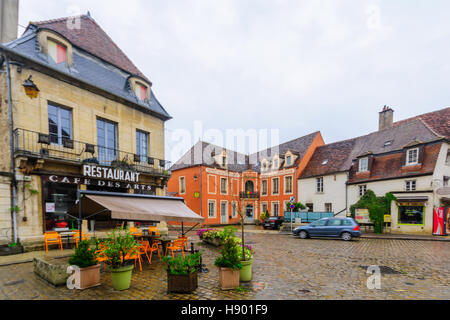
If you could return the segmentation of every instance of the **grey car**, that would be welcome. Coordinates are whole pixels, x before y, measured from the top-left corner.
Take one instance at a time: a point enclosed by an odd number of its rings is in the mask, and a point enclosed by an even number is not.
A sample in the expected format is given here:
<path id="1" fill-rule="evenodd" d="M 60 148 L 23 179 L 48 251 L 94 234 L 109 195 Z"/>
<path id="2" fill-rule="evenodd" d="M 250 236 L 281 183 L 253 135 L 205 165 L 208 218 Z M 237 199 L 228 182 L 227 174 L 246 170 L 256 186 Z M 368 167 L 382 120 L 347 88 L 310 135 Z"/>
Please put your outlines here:
<path id="1" fill-rule="evenodd" d="M 313 222 L 308 225 L 299 227 L 293 230 L 293 235 L 298 236 L 303 239 L 314 237 L 339 237 L 344 240 L 347 241 L 351 240 L 354 237 L 361 237 L 361 232 L 358 223 L 354 219 L 350 218 L 338 218 L 334 217 L 332 218 L 324 218 Z"/>

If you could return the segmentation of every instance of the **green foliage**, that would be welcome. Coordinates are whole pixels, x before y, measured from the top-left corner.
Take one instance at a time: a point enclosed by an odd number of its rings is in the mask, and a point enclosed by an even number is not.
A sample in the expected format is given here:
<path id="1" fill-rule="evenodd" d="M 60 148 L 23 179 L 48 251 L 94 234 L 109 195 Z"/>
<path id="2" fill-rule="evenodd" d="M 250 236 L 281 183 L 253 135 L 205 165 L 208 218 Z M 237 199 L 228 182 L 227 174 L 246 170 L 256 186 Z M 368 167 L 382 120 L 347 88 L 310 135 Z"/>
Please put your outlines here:
<path id="1" fill-rule="evenodd" d="M 21 210 L 20 207 L 16 206 L 11 208 L 10 209 L 11 213 L 15 213 L 13 212 L 17 213 Z"/>
<path id="2" fill-rule="evenodd" d="M 212 229 L 210 229 L 202 234 L 204 239 L 218 239 L 222 241 L 226 241 L 225 240 L 230 237 L 235 237 L 235 232 L 237 232 L 237 228 L 233 226 L 226 226 L 223 231 L 216 230 Z"/>
<path id="3" fill-rule="evenodd" d="M 168 270 L 170 274 L 177 275 L 186 275 L 190 273 L 194 273 L 196 271 L 196 267 L 200 265 L 202 254 L 201 252 L 197 252 L 189 255 L 184 258 L 180 255 L 179 255 L 174 258 L 170 256 L 163 257 L 163 261 L 168 264 Z"/>
<path id="4" fill-rule="evenodd" d="M 90 242 L 85 240 L 78 243 L 78 247 L 75 250 L 75 252 L 69 260 L 70 265 L 75 265 L 81 268 L 84 268 L 92 266 L 97 264 L 95 252 L 91 249 L 90 248 Z"/>
<path id="5" fill-rule="evenodd" d="M 26 187 L 28 190 L 32 195 L 36 195 L 40 193 L 39 192 L 36 188 L 35 190 L 31 184 L 27 184 Z"/>
<path id="6" fill-rule="evenodd" d="M 229 268 L 234 269 L 232 270 L 237 270 L 242 268 L 241 259 L 242 255 L 239 252 L 243 249 L 240 245 L 241 239 L 234 237 L 229 237 L 225 242 L 223 248 L 220 253 L 222 254 L 215 260 L 214 265 L 218 267 Z"/>
<path id="7" fill-rule="evenodd" d="M 301 210 L 305 209 L 306 207 L 305 205 L 299 202 L 294 202 L 293 205 L 295 206 L 293 210 L 291 211 L 295 212 L 299 212 Z M 290 212 L 291 210 L 291 206 L 290 208 L 291 204 L 289 203 L 287 203 L 286 206 L 286 211 Z"/>
<path id="8" fill-rule="evenodd" d="M 11 243 L 9 244 L 8 245 L 9 248 L 17 247 L 19 245 L 16 243 Z"/>
<path id="9" fill-rule="evenodd" d="M 104 262 L 109 265 L 113 268 L 119 268 L 123 266 L 127 265 L 134 262 L 132 260 L 126 261 L 125 259 L 126 255 L 130 254 L 132 255 L 136 254 L 140 245 L 139 245 L 132 234 L 126 229 L 119 228 L 112 231 L 104 241 L 106 248 L 104 251 L 105 256 L 109 259 Z"/>
<path id="10" fill-rule="evenodd" d="M 377 197 L 372 190 L 367 190 L 365 194 L 362 196 L 358 202 L 350 207 L 350 210 L 353 218 L 355 218 L 355 213 L 356 209 L 368 209 L 369 213 L 369 218 L 374 224 L 374 231 L 377 233 L 383 233 L 384 214 L 391 214 L 391 201 L 397 201 L 397 199 L 394 195 L 390 193 L 386 193 L 384 197 Z"/>
<path id="11" fill-rule="evenodd" d="M 269 215 L 269 211 L 265 211 L 267 212 L 263 212 L 260 214 L 260 218 L 262 222 L 263 221 L 269 218 L 270 214 Z"/>

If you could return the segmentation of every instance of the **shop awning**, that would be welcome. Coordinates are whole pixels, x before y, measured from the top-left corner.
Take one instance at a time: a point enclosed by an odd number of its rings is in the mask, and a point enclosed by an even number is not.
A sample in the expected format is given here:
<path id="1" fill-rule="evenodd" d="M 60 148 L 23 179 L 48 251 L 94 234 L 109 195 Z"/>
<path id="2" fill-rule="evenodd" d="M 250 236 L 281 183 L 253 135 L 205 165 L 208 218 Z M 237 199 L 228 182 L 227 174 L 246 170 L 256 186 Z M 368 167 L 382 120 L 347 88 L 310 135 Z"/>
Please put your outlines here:
<path id="1" fill-rule="evenodd" d="M 398 196 L 397 198 L 398 202 L 426 202 L 428 201 L 428 197 L 426 196 Z"/>
<path id="2" fill-rule="evenodd" d="M 108 220 L 112 219 L 116 220 L 137 221 L 171 221 L 184 222 L 203 223 L 204 218 L 194 212 L 185 205 L 183 198 L 150 196 L 122 194 L 87 194 L 82 197 L 81 204 L 82 219 L 97 220 Z M 79 204 L 78 203 L 69 211 L 72 216 L 78 216 Z"/>

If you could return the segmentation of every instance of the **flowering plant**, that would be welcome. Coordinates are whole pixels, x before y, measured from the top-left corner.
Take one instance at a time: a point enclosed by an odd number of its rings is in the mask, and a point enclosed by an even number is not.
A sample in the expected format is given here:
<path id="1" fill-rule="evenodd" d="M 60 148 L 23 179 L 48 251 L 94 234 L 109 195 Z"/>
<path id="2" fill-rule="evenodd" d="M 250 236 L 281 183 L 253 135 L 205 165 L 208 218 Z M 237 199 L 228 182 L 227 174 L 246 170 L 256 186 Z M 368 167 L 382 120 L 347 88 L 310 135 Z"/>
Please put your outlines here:
<path id="1" fill-rule="evenodd" d="M 211 231 L 214 229 L 199 229 L 198 231 L 197 229 L 196 235 L 200 237 L 201 238 L 203 237 L 205 232 Z"/>
<path id="2" fill-rule="evenodd" d="M 242 245 L 242 242 L 240 245 L 241 250 L 239 250 L 239 256 L 242 261 L 243 252 L 244 250 L 245 254 L 245 261 L 253 260 L 252 259 L 254 253 L 254 249 L 249 245 Z M 242 249 L 243 247 L 243 250 Z"/>

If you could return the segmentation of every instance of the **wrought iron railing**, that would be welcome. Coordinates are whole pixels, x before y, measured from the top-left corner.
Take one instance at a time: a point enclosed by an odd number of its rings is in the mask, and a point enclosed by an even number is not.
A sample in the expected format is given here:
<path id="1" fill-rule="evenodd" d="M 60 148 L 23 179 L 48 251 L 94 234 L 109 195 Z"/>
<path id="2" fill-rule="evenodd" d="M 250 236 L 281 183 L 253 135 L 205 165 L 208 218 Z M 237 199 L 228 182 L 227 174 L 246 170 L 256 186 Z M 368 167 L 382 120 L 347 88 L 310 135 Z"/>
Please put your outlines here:
<path id="1" fill-rule="evenodd" d="M 247 198 L 250 199 L 259 199 L 260 196 L 259 192 L 240 192 L 240 198 L 243 199 Z"/>
<path id="2" fill-rule="evenodd" d="M 170 176 L 170 162 L 164 160 L 146 156 L 142 156 L 131 153 L 74 140 L 66 137 L 54 137 L 48 134 L 41 133 L 23 129 L 15 129 L 14 136 L 15 155 L 34 156 L 38 158 L 60 160 L 83 164 L 96 164 L 104 166 L 108 166 L 164 176 Z"/>

